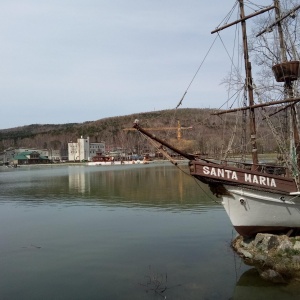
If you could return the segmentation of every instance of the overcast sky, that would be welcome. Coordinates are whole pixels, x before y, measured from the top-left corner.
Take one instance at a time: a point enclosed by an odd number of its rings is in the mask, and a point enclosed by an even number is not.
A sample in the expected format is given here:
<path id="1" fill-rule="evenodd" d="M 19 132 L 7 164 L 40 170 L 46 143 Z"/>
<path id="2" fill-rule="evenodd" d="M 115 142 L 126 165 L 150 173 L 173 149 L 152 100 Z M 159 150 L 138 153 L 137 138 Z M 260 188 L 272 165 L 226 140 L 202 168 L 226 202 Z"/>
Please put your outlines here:
<path id="1" fill-rule="evenodd" d="M 55 124 L 90 121 L 111 117 L 156 110 L 171 109 L 175 107 L 183 95 L 215 37 L 209 33 L 219 24 L 236 1 L 225 0 L 96 0 L 2 0 L 0 6 L 0 55 L 1 59 L 0 86 L 1 108 L 0 129 L 32 124 Z M 224 70 L 228 59 L 218 39 L 214 48 L 210 53 L 191 87 L 181 107 L 218 108 L 226 99 L 226 92 L 220 83 L 226 74 Z"/>

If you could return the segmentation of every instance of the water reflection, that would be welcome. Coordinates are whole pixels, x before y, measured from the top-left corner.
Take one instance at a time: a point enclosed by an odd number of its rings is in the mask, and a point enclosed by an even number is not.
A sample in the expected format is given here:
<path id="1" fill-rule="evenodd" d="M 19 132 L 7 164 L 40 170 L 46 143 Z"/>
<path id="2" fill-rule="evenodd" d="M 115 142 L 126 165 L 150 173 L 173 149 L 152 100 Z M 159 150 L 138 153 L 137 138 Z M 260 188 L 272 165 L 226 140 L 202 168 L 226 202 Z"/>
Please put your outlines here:
<path id="1" fill-rule="evenodd" d="M 196 183 L 194 179 L 184 173 L 186 166 L 182 171 L 171 165 L 137 165 L 131 166 L 88 167 L 80 166 L 29 167 L 0 171 L 0 228 L 0 265 L 3 275 L 0 283 L 1 299 L 161 299 L 161 295 L 156 295 L 141 287 L 140 283 L 144 283 L 150 266 L 154 274 L 167 274 L 168 278 L 166 294 L 167 299 L 208 299 L 212 300 L 227 299 L 241 300 L 246 299 L 296 299 L 300 291 L 297 284 L 285 286 L 268 284 L 260 279 L 255 269 L 246 272 L 236 281 L 236 264 L 239 268 L 238 273 L 250 268 L 242 264 L 230 248 L 230 241 L 234 236 L 232 227 L 222 206 L 209 197 L 207 187 Z"/>
<path id="2" fill-rule="evenodd" d="M 232 235 L 232 227 L 221 205 L 216 203 L 208 195 L 207 187 L 198 185 L 192 178 L 171 165 L 137 165 L 129 166 L 88 167 L 84 166 L 28 167 L 0 172 L 1 191 L 0 196 L 0 266 L 3 275 L 0 283 L 1 299 L 155 299 L 162 298 L 146 291 L 139 285 L 145 281 L 150 265 L 155 274 L 167 274 L 168 278 L 166 295 L 168 299 L 208 299 L 212 300 L 229 299 L 232 295 L 236 282 L 233 253 L 229 246 Z"/>
<path id="3" fill-rule="evenodd" d="M 274 284 L 264 280 L 259 276 L 258 271 L 254 268 L 253 268 L 244 272 L 237 283 L 232 300 L 251 300 L 255 299 L 260 300 L 270 299 L 275 300 L 291 300 L 298 299 L 300 294 L 300 287 L 299 282 L 294 282 L 286 285 L 284 284 Z"/>
<path id="4" fill-rule="evenodd" d="M 69 173 L 69 177 L 68 175 L 69 183 L 69 190 L 72 191 L 76 191 L 82 194 L 86 194 L 85 193 L 89 194 L 90 192 L 90 178 L 89 174 L 91 173 L 82 172 L 78 172 L 77 168 L 70 168 L 68 169 Z"/>
<path id="5" fill-rule="evenodd" d="M 81 202 L 88 203 L 92 205 L 123 205 L 129 207 L 142 207 L 147 206 L 174 210 L 179 209 L 203 210 L 206 211 L 210 208 L 222 209 L 221 205 L 209 194 L 206 186 L 195 182 L 195 180 L 187 174 L 187 167 L 183 166 L 181 170 L 171 165 L 134 165 L 132 166 L 108 166 L 94 167 L 80 166 L 23 168 L 9 172 L 0 172 L 0 180 L 4 181 L 2 188 L 2 200 L 7 196 L 14 196 L 16 200 L 23 201 L 32 201 L 36 203 L 40 201 L 53 202 L 63 202 L 67 205 L 73 205 Z"/>

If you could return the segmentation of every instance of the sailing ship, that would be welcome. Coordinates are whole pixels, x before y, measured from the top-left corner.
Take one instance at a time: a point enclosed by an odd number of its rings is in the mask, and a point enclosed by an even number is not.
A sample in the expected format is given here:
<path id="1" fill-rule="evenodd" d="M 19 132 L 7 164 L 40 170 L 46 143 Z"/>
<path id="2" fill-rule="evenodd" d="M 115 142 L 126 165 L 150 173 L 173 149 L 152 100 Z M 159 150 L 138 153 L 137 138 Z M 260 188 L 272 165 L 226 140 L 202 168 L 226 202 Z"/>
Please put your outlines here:
<path id="1" fill-rule="evenodd" d="M 292 60 L 287 58 L 286 42 L 284 36 L 283 24 L 289 17 L 294 17 L 300 5 L 284 13 L 280 9 L 279 0 L 274 0 L 271 5 L 249 15 L 245 15 L 245 5 L 244 0 L 237 0 L 240 16 L 238 20 L 215 29 L 212 33 L 216 33 L 226 28 L 236 24 L 242 28 L 245 80 L 244 87 L 248 100 L 246 105 L 240 108 L 220 111 L 215 114 L 238 112 L 247 112 L 249 127 L 251 147 L 251 162 L 243 160 L 239 161 L 230 161 L 226 159 L 210 159 L 181 151 L 165 141 L 153 135 L 141 126 L 137 119 L 134 123 L 133 127 L 159 146 L 171 149 L 189 160 L 190 174 L 199 181 L 208 185 L 212 193 L 221 199 L 224 207 L 236 231 L 243 236 L 252 236 L 259 232 L 280 233 L 291 234 L 300 230 L 300 142 L 297 112 L 297 104 L 300 100 L 297 84 L 300 74 L 300 65 L 299 56 L 295 55 Z M 276 20 L 256 36 L 268 34 L 271 30 L 275 29 L 279 38 L 280 56 L 281 61 L 276 63 L 272 68 L 276 81 L 281 84 L 284 95 L 282 99 L 263 102 L 255 99 L 255 86 L 253 81 L 251 64 L 249 57 L 246 23 L 249 19 L 272 10 Z M 263 110 L 265 118 L 273 133 L 282 157 L 283 164 L 268 166 L 260 162 L 257 149 L 256 132 L 256 113 L 258 109 Z M 271 122 L 267 107 L 281 105 L 278 111 L 284 110 L 288 111 L 290 120 L 290 139 L 282 141 Z M 289 142 L 289 149 L 285 146 Z"/>

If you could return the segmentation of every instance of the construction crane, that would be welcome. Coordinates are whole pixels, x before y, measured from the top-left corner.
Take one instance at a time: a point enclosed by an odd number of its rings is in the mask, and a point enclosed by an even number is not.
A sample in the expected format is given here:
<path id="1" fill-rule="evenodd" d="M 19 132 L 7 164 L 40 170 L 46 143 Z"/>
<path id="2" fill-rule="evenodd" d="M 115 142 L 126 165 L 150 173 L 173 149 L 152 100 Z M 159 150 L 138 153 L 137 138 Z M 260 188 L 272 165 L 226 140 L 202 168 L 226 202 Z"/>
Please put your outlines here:
<path id="1" fill-rule="evenodd" d="M 147 128 L 143 128 L 146 130 L 152 131 L 169 130 L 177 130 L 177 140 L 181 140 L 182 137 L 181 130 L 186 130 L 194 128 L 192 126 L 186 127 L 181 127 L 180 122 L 179 120 L 177 126 L 178 127 L 165 127 Z M 125 128 L 122 130 L 126 131 L 130 131 L 137 130 L 134 128 Z"/>

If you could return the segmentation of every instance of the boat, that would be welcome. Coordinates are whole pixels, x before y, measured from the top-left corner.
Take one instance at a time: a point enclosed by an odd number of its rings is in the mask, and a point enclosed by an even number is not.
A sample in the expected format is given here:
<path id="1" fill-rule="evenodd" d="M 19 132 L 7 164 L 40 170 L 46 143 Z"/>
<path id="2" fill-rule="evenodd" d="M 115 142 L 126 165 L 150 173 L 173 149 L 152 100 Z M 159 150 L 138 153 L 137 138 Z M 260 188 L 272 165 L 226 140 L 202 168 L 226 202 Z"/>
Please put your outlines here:
<path id="1" fill-rule="evenodd" d="M 239 19 L 216 28 L 210 33 L 218 33 L 222 30 L 235 25 L 241 27 L 243 49 L 245 80 L 242 85 L 246 93 L 242 95 L 248 100 L 242 107 L 216 111 L 214 115 L 229 114 L 238 112 L 247 118 L 247 126 L 249 133 L 248 139 L 251 144 L 251 158 L 248 162 L 243 154 L 240 160 L 229 160 L 226 156 L 221 159 L 208 158 L 184 152 L 174 147 L 170 144 L 154 135 L 141 126 L 138 120 L 134 121 L 133 127 L 142 134 L 162 148 L 167 148 L 188 159 L 190 175 L 199 181 L 209 186 L 211 193 L 219 197 L 237 233 L 243 236 L 252 236 L 258 233 L 273 233 L 296 234 L 300 229 L 300 141 L 297 111 L 297 105 L 300 101 L 300 95 L 298 86 L 300 74 L 300 65 L 299 56 L 294 48 L 292 57 L 287 57 L 287 51 L 284 26 L 290 18 L 294 18 L 300 7 L 299 5 L 286 12 L 281 11 L 280 2 L 275 0 L 270 5 L 246 16 L 244 0 L 236 1 L 240 17 Z M 263 99 L 255 85 L 252 74 L 252 67 L 249 57 L 247 29 L 246 24 L 255 17 L 264 13 L 274 16 L 275 20 L 267 25 L 264 29 L 257 33 L 257 39 L 275 30 L 278 40 L 280 52 L 279 61 L 274 61 L 272 71 L 275 76 L 276 85 L 282 89 L 282 97 L 269 100 Z M 256 137 L 256 122 L 258 109 L 263 116 L 272 133 L 280 151 L 281 163 L 269 165 L 260 162 Z M 277 132 L 271 119 L 270 106 L 278 109 L 273 114 L 283 111 L 287 112 L 290 126 L 288 136 L 283 137 Z M 274 96 L 276 89 L 269 89 L 269 94 Z"/>

